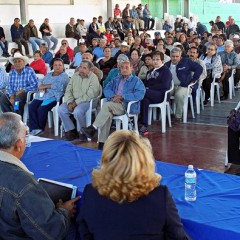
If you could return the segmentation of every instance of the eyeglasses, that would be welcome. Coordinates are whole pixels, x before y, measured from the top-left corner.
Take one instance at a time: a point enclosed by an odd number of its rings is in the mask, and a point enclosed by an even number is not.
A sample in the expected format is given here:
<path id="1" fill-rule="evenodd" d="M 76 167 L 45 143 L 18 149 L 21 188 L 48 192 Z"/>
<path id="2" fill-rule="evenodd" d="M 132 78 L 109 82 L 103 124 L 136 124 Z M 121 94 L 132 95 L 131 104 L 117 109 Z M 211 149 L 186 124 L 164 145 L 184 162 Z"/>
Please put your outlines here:
<path id="1" fill-rule="evenodd" d="M 65 42 L 63 43 L 62 44 L 62 45 L 66 45 L 68 43 Z"/>
<path id="2" fill-rule="evenodd" d="M 156 59 L 154 58 L 151 60 L 156 61 L 160 61 L 162 59 Z"/>
<path id="3" fill-rule="evenodd" d="M 214 51 L 216 50 L 212 48 L 207 48 L 207 50 Z"/>

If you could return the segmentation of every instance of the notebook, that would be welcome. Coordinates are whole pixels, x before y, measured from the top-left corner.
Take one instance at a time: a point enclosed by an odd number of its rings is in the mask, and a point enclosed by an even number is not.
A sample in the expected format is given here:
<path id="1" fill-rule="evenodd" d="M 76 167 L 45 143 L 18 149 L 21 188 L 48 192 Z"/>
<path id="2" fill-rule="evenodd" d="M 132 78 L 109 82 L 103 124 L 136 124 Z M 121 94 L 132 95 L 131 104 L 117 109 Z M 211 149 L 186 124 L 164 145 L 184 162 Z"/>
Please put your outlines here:
<path id="1" fill-rule="evenodd" d="M 59 198 L 60 199 L 64 202 L 65 202 L 72 199 L 76 197 L 77 189 L 77 187 L 72 185 L 73 184 L 68 184 L 52 180 L 44 178 L 39 178 L 38 181 L 41 186 L 42 186 L 54 203 L 55 204 L 59 202 Z"/>

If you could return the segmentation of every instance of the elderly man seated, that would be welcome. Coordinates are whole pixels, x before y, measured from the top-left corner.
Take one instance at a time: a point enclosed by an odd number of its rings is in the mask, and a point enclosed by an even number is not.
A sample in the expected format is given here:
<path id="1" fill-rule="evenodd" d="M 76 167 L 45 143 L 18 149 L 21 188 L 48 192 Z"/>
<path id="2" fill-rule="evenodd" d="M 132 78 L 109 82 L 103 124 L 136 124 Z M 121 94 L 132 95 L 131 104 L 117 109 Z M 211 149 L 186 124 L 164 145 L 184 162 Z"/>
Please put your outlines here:
<path id="1" fill-rule="evenodd" d="M 24 110 L 24 106 L 26 102 L 28 92 L 30 91 L 37 90 L 37 78 L 35 73 L 33 69 L 27 66 L 28 62 L 28 57 L 24 56 L 17 52 L 13 55 L 15 56 L 9 58 L 9 60 L 14 66 L 14 67 L 9 74 L 8 83 L 8 94 L 9 98 L 6 96 L 0 98 L 0 105 L 4 112 L 10 112 L 14 110 L 14 111 L 22 116 L 23 116 Z"/>
<path id="2" fill-rule="evenodd" d="M 68 75 L 64 71 L 64 62 L 60 59 L 54 59 L 53 64 L 53 72 L 48 73 L 43 79 L 38 81 L 38 87 L 39 91 L 36 94 L 35 98 L 29 106 L 29 125 L 32 135 L 37 135 L 43 132 L 47 121 L 48 113 L 57 103 L 63 95 L 69 81 Z"/>
<path id="3" fill-rule="evenodd" d="M 72 77 L 67 87 L 64 97 L 65 102 L 58 108 L 58 114 L 62 121 L 65 132 L 65 136 L 66 140 L 71 141 L 79 137 L 79 141 L 87 141 L 86 137 L 81 133 L 81 127 L 86 127 L 86 120 L 85 116 L 86 112 L 89 108 L 91 99 L 95 98 L 99 95 L 100 91 L 100 85 L 97 76 L 90 69 L 94 66 L 90 61 L 83 60 L 80 65 L 79 72 L 76 72 Z M 72 113 L 77 123 L 77 129 L 76 131 L 75 126 L 70 117 Z"/>
<path id="4" fill-rule="evenodd" d="M 71 223 L 71 217 L 73 217 L 76 212 L 76 207 L 75 203 L 79 200 L 79 197 L 65 202 L 59 201 L 56 206 L 54 204 L 47 193 L 36 180 L 33 175 L 24 164 L 20 160 L 26 148 L 26 130 L 24 125 L 20 118 L 20 116 L 14 113 L 4 113 L 0 115 L 0 178 L 1 200 L 0 229 L 0 233 L 1 239 L 64 239 L 66 236 Z"/>
<path id="5" fill-rule="evenodd" d="M 112 119 L 114 115 L 122 115 L 125 113 L 127 105 L 130 101 L 138 101 L 142 100 L 145 94 L 145 87 L 142 81 L 136 76 L 131 75 L 133 69 L 128 59 L 121 63 L 120 68 L 121 73 L 108 83 L 104 89 L 104 94 L 108 101 L 102 108 L 96 118 L 93 124 L 87 128 L 83 127 L 82 130 L 86 137 L 92 139 L 98 128 L 100 131 L 99 137 L 98 141 L 99 141 L 98 149 L 102 149 L 105 142 L 109 134 L 111 125 Z M 131 109 L 131 113 L 138 113 L 140 109 L 140 103 L 135 103 Z"/>

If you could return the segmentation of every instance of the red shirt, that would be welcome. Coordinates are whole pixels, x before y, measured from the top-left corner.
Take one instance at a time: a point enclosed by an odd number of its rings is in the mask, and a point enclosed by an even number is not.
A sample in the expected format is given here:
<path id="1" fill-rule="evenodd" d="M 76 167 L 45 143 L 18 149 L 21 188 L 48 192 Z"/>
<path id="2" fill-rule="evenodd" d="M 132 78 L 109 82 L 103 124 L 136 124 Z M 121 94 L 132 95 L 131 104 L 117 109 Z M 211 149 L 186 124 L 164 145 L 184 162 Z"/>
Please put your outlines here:
<path id="1" fill-rule="evenodd" d="M 35 59 L 30 65 L 31 68 L 37 73 L 45 75 L 47 74 L 47 69 L 45 63 L 45 61 L 41 58 L 35 61 Z"/>
<path id="2" fill-rule="evenodd" d="M 69 55 L 69 59 L 71 63 L 72 62 L 74 57 L 74 52 L 68 45 L 67 50 L 67 54 Z M 55 54 L 55 55 L 60 53 L 60 50 L 58 50 Z"/>

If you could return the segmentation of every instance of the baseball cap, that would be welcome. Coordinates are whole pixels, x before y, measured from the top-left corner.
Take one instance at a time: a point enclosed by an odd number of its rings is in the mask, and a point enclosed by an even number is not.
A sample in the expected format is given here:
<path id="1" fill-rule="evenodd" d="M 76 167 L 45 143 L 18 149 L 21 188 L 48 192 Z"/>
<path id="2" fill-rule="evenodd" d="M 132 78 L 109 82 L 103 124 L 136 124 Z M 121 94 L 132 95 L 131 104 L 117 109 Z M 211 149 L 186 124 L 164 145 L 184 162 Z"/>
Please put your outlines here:
<path id="1" fill-rule="evenodd" d="M 160 35 L 161 37 L 161 33 L 159 31 L 154 33 L 156 35 Z"/>
<path id="2" fill-rule="evenodd" d="M 130 62 L 128 57 L 124 54 L 120 54 L 117 58 L 117 63 Z"/>

